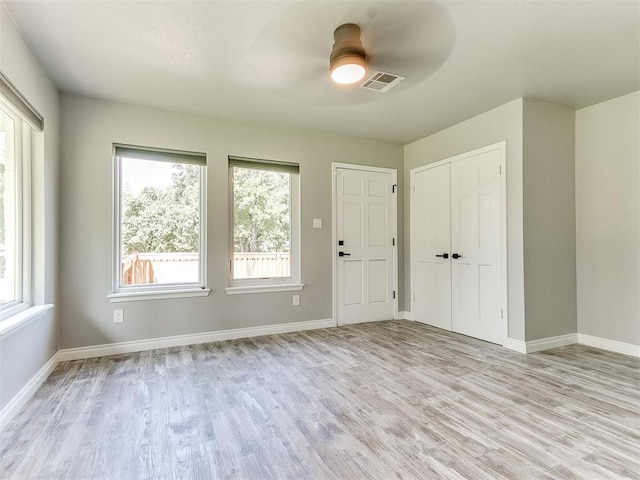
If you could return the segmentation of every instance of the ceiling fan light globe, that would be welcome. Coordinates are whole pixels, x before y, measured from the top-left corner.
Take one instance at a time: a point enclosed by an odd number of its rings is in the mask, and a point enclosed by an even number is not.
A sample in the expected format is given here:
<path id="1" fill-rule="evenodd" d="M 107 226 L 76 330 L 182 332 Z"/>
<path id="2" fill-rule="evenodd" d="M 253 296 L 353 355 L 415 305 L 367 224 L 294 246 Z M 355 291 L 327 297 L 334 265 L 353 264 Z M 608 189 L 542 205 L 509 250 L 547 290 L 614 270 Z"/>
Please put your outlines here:
<path id="1" fill-rule="evenodd" d="M 347 57 L 340 59 L 333 64 L 331 70 L 331 77 L 334 82 L 341 84 L 353 84 L 363 79 L 366 73 L 365 60 L 359 56 L 354 56 L 352 57 Z"/>

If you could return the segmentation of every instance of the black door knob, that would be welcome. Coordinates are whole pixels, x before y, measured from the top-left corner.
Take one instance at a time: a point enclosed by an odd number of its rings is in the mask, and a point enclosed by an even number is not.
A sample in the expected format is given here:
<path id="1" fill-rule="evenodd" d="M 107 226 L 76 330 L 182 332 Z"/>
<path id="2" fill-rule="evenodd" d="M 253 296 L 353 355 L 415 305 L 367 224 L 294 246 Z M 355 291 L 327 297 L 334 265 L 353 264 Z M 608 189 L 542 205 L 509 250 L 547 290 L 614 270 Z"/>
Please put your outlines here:
<path id="1" fill-rule="evenodd" d="M 350 255 L 349 253 L 342 252 L 340 252 L 338 253 L 339 257 L 347 256 L 351 256 Z"/>
<path id="2" fill-rule="evenodd" d="M 453 253 L 452 256 L 453 259 L 463 258 L 461 257 L 463 256 L 457 253 Z"/>
<path id="3" fill-rule="evenodd" d="M 447 259 L 449 258 L 449 254 L 448 253 L 444 253 L 440 255 L 438 255 L 438 254 L 434 256 L 442 258 Z"/>

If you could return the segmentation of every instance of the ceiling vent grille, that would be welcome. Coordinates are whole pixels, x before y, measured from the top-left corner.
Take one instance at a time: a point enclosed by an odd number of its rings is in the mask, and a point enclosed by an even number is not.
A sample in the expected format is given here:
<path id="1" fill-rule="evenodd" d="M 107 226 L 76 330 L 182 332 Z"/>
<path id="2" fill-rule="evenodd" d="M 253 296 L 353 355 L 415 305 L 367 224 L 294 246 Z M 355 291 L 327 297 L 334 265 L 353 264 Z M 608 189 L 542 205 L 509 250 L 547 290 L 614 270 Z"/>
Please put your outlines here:
<path id="1" fill-rule="evenodd" d="M 361 88 L 375 91 L 385 93 L 407 78 L 407 77 L 386 72 L 378 71 L 362 84 Z"/>

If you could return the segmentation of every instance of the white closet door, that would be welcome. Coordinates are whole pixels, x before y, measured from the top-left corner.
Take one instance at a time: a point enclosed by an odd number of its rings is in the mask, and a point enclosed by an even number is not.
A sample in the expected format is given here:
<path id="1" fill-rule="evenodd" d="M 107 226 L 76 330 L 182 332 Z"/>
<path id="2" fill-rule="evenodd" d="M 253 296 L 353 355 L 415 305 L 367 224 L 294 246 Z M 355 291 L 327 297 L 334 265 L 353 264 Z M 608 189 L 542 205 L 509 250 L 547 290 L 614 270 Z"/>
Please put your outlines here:
<path id="1" fill-rule="evenodd" d="M 457 332 L 492 342 L 502 344 L 504 340 L 503 323 L 501 317 L 502 292 L 501 213 L 501 189 L 500 172 L 501 154 L 500 150 L 492 150 L 451 163 L 451 244 L 452 286 L 452 329 Z"/>
<path id="2" fill-rule="evenodd" d="M 451 294 L 450 237 L 450 165 L 446 164 L 412 174 L 412 201 L 411 206 L 412 244 L 412 262 L 411 266 L 413 290 L 412 314 L 414 320 L 451 331 Z"/>

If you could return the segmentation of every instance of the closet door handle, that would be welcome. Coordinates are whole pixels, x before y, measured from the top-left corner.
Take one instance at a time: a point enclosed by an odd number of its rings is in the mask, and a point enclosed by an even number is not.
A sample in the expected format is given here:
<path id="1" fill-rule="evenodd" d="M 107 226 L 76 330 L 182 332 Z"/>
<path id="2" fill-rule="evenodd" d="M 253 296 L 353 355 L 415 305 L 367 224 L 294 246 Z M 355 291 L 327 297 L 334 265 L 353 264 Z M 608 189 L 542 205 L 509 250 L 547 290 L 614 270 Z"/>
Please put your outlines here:
<path id="1" fill-rule="evenodd" d="M 443 253 L 445 254 L 438 255 L 438 254 L 434 256 L 442 258 L 447 259 L 449 258 L 449 254 L 447 253 Z"/>
<path id="2" fill-rule="evenodd" d="M 457 253 L 453 253 L 452 256 L 453 259 L 463 258 L 461 257 L 463 256 Z"/>

